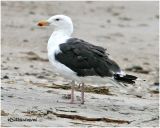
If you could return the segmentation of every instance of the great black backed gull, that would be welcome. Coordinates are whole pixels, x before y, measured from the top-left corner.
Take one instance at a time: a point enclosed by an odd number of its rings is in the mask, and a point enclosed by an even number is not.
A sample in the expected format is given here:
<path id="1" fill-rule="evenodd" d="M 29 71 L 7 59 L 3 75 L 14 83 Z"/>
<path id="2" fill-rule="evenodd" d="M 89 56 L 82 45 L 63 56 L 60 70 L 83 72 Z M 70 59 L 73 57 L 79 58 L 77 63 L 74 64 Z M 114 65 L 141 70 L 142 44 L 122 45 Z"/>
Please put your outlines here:
<path id="1" fill-rule="evenodd" d="M 80 39 L 71 37 L 71 35 L 73 31 L 73 26 L 71 18 L 67 16 L 63 15 L 56 15 L 49 18 L 50 19 L 44 21 L 40 21 L 37 26 L 55 26 L 54 31 L 48 41 L 48 56 L 49 60 L 56 70 L 56 71 L 62 75 L 66 78 L 72 80 L 71 102 L 72 104 L 74 101 L 74 89 L 75 81 L 82 83 L 81 90 L 81 102 L 83 105 L 84 101 L 84 83 L 87 82 L 97 83 L 101 83 L 105 84 L 108 80 L 109 78 L 116 82 L 121 82 L 134 83 L 134 80 L 138 79 L 137 78 L 137 77 L 130 75 L 128 75 L 121 71 L 121 70 L 117 63 L 111 59 L 109 57 L 104 48 L 99 46 L 96 46 L 85 41 Z"/>

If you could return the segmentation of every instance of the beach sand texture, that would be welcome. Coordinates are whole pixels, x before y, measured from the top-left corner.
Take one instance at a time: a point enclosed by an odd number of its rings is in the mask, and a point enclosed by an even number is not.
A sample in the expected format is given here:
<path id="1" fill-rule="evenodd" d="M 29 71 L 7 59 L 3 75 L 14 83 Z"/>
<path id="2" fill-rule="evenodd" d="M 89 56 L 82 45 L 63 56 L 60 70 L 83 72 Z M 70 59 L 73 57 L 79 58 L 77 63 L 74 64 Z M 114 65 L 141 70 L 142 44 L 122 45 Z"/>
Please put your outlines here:
<path id="1" fill-rule="evenodd" d="M 158 97 L 159 93 L 158 68 L 158 28 L 159 24 L 158 2 L 89 2 L 84 2 L 2 2 L 1 25 L 2 25 L 1 34 L 1 84 L 1 126 L 51 126 L 60 127 L 66 126 L 71 127 L 82 126 L 80 127 L 89 126 L 105 127 L 108 126 L 143 126 L 158 127 L 159 116 L 158 115 Z M 48 61 L 47 54 L 47 42 L 54 28 L 48 27 L 41 28 L 36 25 L 39 20 L 47 19 L 56 14 L 65 14 L 72 18 L 74 25 L 74 32 L 73 37 L 77 37 L 96 45 L 103 46 L 114 60 L 115 60 L 126 73 L 137 76 L 142 80 L 137 82 L 134 86 L 129 86 L 122 90 L 119 88 L 109 85 L 105 87 L 93 87 L 94 85 L 87 84 L 86 88 L 85 99 L 86 100 L 84 106 L 78 103 L 74 104 L 68 104 L 70 96 L 70 81 L 66 80 L 53 71 L 54 69 Z M 11 118 L 20 118 L 37 119 L 37 121 L 27 122 L 28 121 L 12 122 L 7 120 Z M 80 93 L 77 86 L 76 99 L 78 102 L 80 98 Z"/>

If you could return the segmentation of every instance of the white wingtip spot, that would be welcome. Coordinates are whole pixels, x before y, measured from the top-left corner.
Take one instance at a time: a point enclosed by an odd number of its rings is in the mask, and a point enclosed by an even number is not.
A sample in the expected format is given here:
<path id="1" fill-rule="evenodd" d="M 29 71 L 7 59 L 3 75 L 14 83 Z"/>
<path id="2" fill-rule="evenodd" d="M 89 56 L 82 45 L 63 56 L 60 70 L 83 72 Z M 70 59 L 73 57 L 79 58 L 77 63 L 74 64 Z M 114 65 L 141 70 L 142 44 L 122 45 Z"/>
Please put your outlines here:
<path id="1" fill-rule="evenodd" d="M 126 73 L 125 72 L 121 70 L 122 71 L 116 73 L 120 75 L 120 77 L 122 77 L 126 75 Z"/>

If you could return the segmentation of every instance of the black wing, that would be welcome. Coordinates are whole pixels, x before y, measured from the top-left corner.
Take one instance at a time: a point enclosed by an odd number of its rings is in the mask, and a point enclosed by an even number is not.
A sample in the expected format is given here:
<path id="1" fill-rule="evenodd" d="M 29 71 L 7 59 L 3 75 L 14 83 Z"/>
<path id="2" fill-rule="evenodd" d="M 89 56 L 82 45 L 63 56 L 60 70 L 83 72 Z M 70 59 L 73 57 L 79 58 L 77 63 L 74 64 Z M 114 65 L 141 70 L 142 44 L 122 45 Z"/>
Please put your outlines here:
<path id="1" fill-rule="evenodd" d="M 72 70 L 77 73 L 78 76 L 92 76 L 97 75 L 102 77 L 107 76 L 113 76 L 115 73 L 120 71 L 120 69 L 118 65 L 112 60 L 108 58 L 108 54 L 105 53 L 106 49 L 105 49 L 101 47 L 90 44 L 82 40 L 76 38 L 72 38 L 67 40 L 67 43 L 61 44 L 60 45 L 60 50 L 63 51 L 55 55 L 55 59 L 68 67 Z"/>

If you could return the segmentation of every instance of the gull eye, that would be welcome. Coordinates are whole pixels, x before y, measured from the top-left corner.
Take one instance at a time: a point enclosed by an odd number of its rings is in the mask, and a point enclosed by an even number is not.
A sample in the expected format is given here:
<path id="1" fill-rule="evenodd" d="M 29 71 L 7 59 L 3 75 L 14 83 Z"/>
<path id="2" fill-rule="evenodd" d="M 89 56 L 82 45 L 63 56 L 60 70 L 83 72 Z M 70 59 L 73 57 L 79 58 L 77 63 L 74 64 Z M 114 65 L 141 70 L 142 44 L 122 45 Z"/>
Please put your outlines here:
<path id="1" fill-rule="evenodd" d="M 58 18 L 54 20 L 58 21 L 61 19 Z"/>

